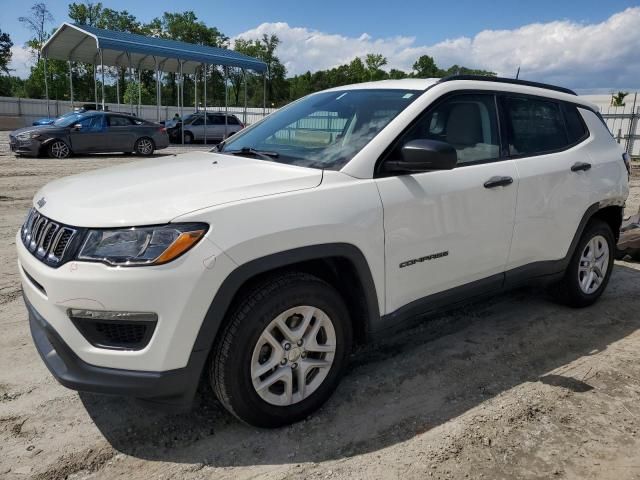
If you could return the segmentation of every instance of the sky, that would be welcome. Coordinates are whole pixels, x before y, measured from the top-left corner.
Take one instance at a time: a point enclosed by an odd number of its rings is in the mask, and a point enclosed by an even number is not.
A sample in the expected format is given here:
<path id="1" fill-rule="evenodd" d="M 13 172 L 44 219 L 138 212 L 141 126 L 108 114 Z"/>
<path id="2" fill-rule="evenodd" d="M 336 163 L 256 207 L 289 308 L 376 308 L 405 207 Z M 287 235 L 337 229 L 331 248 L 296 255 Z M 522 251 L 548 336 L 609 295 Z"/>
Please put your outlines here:
<path id="1" fill-rule="evenodd" d="M 275 33 L 282 41 L 277 53 L 290 75 L 334 67 L 370 53 L 382 53 L 388 60 L 387 68 L 398 68 L 408 72 L 418 56 L 425 54 L 432 55 L 439 66 L 445 68 L 455 64 L 495 71 L 504 76 L 513 76 L 520 65 L 522 78 L 558 84 L 577 89 L 640 89 L 640 1 L 608 0 L 590 0 L 576 1 L 460 0 L 452 2 L 418 0 L 398 1 L 343 1 L 326 0 L 313 2 L 282 0 L 269 2 L 249 0 L 237 1 L 103 0 L 103 6 L 119 10 L 126 9 L 143 21 L 148 21 L 166 11 L 193 10 L 199 18 L 232 38 L 258 38 L 264 33 Z M 30 34 L 16 19 L 28 13 L 30 3 L 11 0 L 0 0 L 0 29 L 10 34 L 15 44 L 12 66 L 20 77 L 27 74 L 31 58 L 23 46 Z M 67 20 L 67 1 L 47 0 L 57 25 Z"/>

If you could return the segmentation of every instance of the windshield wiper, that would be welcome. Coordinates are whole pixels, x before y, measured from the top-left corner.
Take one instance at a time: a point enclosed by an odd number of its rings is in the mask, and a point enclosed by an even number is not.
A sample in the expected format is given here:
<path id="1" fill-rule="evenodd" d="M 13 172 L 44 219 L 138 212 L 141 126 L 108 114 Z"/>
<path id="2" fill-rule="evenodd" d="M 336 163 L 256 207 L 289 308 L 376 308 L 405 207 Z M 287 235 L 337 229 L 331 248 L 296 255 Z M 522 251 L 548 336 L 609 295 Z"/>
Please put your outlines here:
<path id="1" fill-rule="evenodd" d="M 261 158 L 265 160 L 271 160 L 279 157 L 279 153 L 270 151 L 263 151 L 257 150 L 251 147 L 244 147 L 238 150 L 230 150 L 228 151 L 224 150 L 220 153 L 226 153 L 232 155 L 240 156 L 245 155 L 252 155 Z"/>

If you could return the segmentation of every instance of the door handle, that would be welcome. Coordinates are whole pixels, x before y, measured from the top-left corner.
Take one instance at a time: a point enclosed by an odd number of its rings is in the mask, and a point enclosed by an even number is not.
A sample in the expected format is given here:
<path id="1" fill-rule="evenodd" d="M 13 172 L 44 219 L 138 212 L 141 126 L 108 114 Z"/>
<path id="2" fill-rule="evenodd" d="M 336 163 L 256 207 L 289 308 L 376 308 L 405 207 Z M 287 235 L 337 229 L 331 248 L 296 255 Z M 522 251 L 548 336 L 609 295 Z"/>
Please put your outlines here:
<path id="1" fill-rule="evenodd" d="M 572 172 L 585 171 L 589 170 L 591 168 L 591 164 L 590 163 L 580 162 L 576 162 L 575 164 L 571 166 L 571 170 Z"/>
<path id="2" fill-rule="evenodd" d="M 513 178 L 508 176 L 494 176 L 484 183 L 484 188 L 494 188 L 503 186 L 507 186 L 513 183 Z"/>

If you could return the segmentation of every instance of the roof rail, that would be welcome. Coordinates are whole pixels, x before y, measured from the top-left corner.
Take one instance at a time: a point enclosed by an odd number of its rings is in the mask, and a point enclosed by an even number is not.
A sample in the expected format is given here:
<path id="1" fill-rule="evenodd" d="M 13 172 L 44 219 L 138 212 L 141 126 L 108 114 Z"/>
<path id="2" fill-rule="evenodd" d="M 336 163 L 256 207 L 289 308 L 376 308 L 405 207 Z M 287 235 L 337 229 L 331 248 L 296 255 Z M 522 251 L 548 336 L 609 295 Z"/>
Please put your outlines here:
<path id="1" fill-rule="evenodd" d="M 509 78 L 478 75 L 452 75 L 440 79 L 438 83 L 457 80 L 465 80 L 482 81 L 502 83 L 514 84 L 539 88 L 565 93 L 577 96 L 577 95 L 573 90 L 566 88 L 538 82 L 516 79 Z"/>

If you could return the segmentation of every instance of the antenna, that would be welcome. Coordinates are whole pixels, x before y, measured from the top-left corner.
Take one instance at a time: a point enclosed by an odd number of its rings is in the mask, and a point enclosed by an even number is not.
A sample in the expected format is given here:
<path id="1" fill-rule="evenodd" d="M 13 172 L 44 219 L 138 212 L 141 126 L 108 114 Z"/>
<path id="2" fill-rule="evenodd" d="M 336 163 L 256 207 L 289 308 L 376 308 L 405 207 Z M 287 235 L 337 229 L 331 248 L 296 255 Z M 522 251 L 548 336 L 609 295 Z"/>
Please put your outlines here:
<path id="1" fill-rule="evenodd" d="M 516 75 L 515 79 L 518 79 L 519 77 L 520 70 L 520 66 L 518 66 Z"/>

